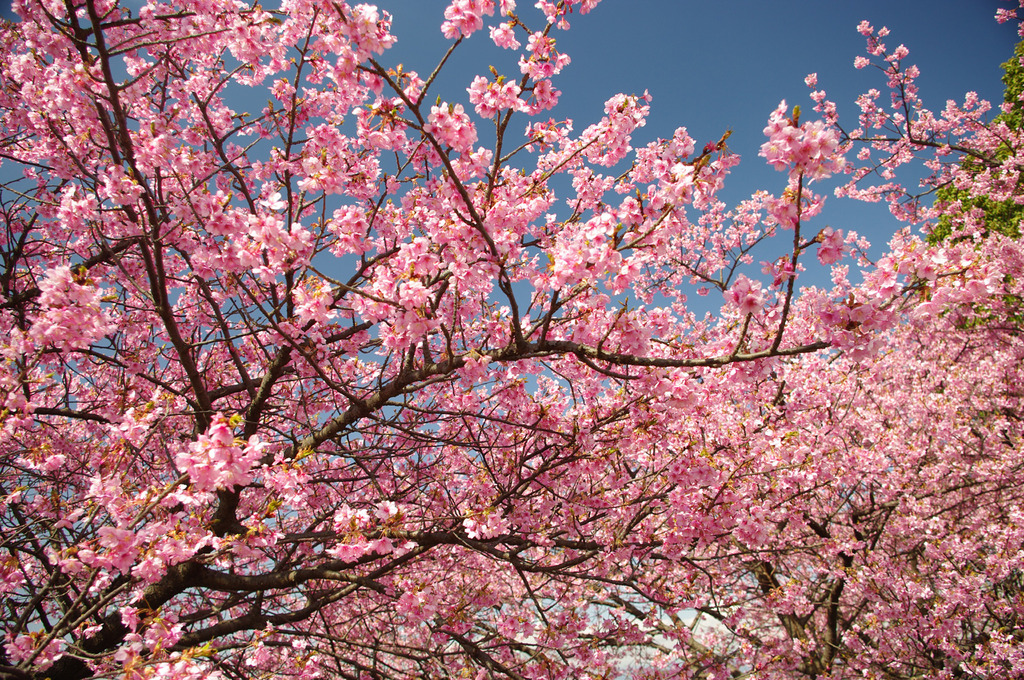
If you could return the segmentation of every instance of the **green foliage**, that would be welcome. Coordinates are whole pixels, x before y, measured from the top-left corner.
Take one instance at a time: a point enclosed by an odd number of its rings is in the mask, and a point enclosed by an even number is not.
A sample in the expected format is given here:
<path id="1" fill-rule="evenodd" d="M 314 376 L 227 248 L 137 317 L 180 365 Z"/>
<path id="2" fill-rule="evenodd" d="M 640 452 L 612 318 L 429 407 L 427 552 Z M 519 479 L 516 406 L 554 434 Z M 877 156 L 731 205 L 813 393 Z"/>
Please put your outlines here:
<path id="1" fill-rule="evenodd" d="M 950 184 L 940 188 L 936 193 L 936 205 L 952 206 L 959 201 L 958 209 L 947 211 L 939 220 L 928 237 L 928 243 L 938 243 L 952 238 L 954 220 L 979 219 L 984 221 L 983 237 L 995 232 L 1014 239 L 1021 238 L 1021 222 L 1024 218 L 1024 205 L 1018 204 L 1012 200 L 996 201 L 984 196 L 972 197 L 967 190 L 959 189 Z M 1024 66 L 1020 63 L 1024 57 L 1024 40 L 1016 45 L 1013 57 L 1003 64 L 1004 102 L 1010 105 L 1009 109 L 996 116 L 993 122 L 1003 122 L 1012 130 L 1024 130 L 1024 102 L 1020 101 L 1024 89 Z M 975 309 L 975 316 L 965 321 L 962 327 L 967 328 L 986 326 L 997 323 L 1016 332 L 1024 331 L 1024 301 L 1019 296 L 1009 295 L 1002 298 L 1006 306 L 1001 314 L 994 314 L 991 309 L 980 306 Z M 961 167 L 973 173 L 982 172 L 987 165 L 974 157 L 963 160 Z M 999 162 L 1010 156 L 1013 150 L 1005 146 L 997 151 L 993 160 Z M 1024 187 L 1018 183 L 1018 193 L 1024 192 Z"/>
<path id="2" fill-rule="evenodd" d="M 1013 58 L 1003 64 L 1004 74 L 1002 79 L 1005 89 L 1004 101 L 1012 106 L 1011 112 L 1000 114 L 999 119 L 1004 121 L 1013 129 L 1019 130 L 1024 124 L 1024 105 L 1019 98 L 1024 91 L 1024 68 L 1021 64 L 1021 60 L 1024 56 L 1024 41 L 1017 43 Z"/>
<path id="3" fill-rule="evenodd" d="M 953 204 L 959 200 L 961 208 L 956 213 L 967 216 L 979 209 L 985 225 L 985 234 L 998 233 L 1016 239 L 1021 237 L 1020 224 L 1024 216 L 1024 206 L 1011 201 L 994 201 L 986 197 L 971 197 L 967 190 L 958 189 L 949 184 L 936 191 L 936 204 Z M 1020 98 L 1024 90 L 1024 67 L 1020 64 L 1024 56 L 1024 40 L 1016 45 L 1014 56 L 1003 65 L 1004 102 L 1010 105 L 1010 109 L 996 116 L 993 122 L 1004 122 L 1011 130 L 1021 130 L 1024 126 L 1024 103 Z M 929 236 L 929 242 L 937 243 L 949 238 L 953 231 L 953 223 L 948 215 L 942 215 Z M 972 158 L 964 161 L 962 167 L 974 172 L 980 172 L 983 168 L 982 162 Z M 1009 156 L 1011 151 L 1008 147 L 998 151 L 994 160 L 1000 161 Z"/>

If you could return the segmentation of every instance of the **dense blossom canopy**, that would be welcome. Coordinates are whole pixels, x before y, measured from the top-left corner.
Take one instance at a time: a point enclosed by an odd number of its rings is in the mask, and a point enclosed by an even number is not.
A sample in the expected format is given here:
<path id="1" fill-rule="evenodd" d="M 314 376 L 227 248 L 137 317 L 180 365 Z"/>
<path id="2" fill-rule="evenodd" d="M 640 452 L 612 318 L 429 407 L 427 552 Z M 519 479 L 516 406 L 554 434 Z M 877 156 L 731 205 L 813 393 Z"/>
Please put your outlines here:
<path id="1" fill-rule="evenodd" d="M 860 24 L 868 49 L 855 65 L 878 68 L 883 81 L 859 99 L 860 120 L 843 122 L 812 74 L 810 104 L 767 111 L 762 159 L 780 171 L 778 184 L 731 207 L 717 197 L 737 159 L 722 138 L 697 142 L 682 127 L 645 146 L 633 141 L 652 104 L 645 93 L 612 96 L 598 122 L 580 130 L 558 115 L 558 74 L 569 62 L 557 39 L 598 1 L 453 0 L 437 19 L 452 47 L 438 65 L 389 66 L 390 16 L 369 5 L 321 0 L 284 0 L 272 7 L 240 0 L 14 0 L 20 21 L 0 27 L 0 429 L 0 678 L 531 678 L 1024 678 L 1024 409 L 1024 248 L 1011 230 L 986 230 L 981 199 L 1021 205 L 1022 132 L 973 95 L 934 111 L 919 99 L 906 47 L 885 45 L 887 29 Z M 859 235 L 825 225 L 825 178 L 843 195 L 886 203 L 906 225 L 874 263 Z M 442 101 L 431 86 L 467 38 L 519 53 L 518 72 L 477 74 L 462 101 Z M 827 289 L 799 282 L 809 268 L 831 274 Z M 963 200 L 930 203 L 929 193 L 952 186 Z M 906 170 L 925 174 L 920 187 L 903 185 Z M 926 238 L 941 218 L 944 237 Z"/>

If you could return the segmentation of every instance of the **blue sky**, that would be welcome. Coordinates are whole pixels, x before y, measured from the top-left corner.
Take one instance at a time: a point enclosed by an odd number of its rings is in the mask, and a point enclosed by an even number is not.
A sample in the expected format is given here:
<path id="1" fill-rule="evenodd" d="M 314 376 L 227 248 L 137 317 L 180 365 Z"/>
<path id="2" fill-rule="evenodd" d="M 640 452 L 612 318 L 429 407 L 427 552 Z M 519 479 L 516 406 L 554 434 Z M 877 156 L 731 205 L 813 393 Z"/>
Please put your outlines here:
<path id="1" fill-rule="evenodd" d="M 994 21 L 996 10 L 1014 5 L 994 0 L 718 0 L 604 0 L 592 13 L 571 17 L 572 30 L 556 33 L 560 48 L 574 61 L 554 82 L 564 92 L 555 116 L 574 118 L 577 131 L 600 118 L 604 101 L 614 94 L 650 92 L 653 97 L 649 122 L 636 138 L 639 143 L 670 135 L 677 126 L 686 126 L 700 146 L 732 129 L 729 146 L 744 158 L 734 171 L 723 195 L 731 204 L 762 188 L 777 193 L 785 187 L 785 176 L 770 169 L 757 155 L 768 116 L 782 98 L 807 110 L 811 105 L 803 78 L 813 71 L 852 128 L 856 120 L 855 97 L 873 86 L 884 91 L 885 80 L 875 69 L 854 70 L 854 57 L 864 54 L 865 40 L 855 29 L 861 19 L 892 31 L 886 42 L 890 49 L 903 42 L 911 51 L 908 60 L 923 71 L 918 83 L 927 107 L 940 110 L 949 97 L 960 101 L 969 89 L 995 103 L 1002 102 L 1001 63 L 1010 58 L 1017 36 L 1015 24 Z M 447 2 L 443 0 L 383 0 L 377 4 L 394 15 L 392 30 L 400 41 L 381 60 L 427 74 L 447 46 L 439 28 Z M 467 102 L 465 88 L 475 74 L 487 74 L 487 65 L 511 65 L 514 55 L 496 49 L 482 30 L 460 46 L 438 90 L 443 98 Z M 821 222 L 869 235 L 878 255 L 896 224 L 883 206 L 831 199 Z M 530 0 L 519 0 L 517 12 L 531 28 L 541 28 L 543 21 Z"/>
<path id="2" fill-rule="evenodd" d="M 890 28 L 889 48 L 903 42 L 910 50 L 909 62 L 922 68 L 919 83 L 926 106 L 939 110 L 949 98 L 960 100 L 969 89 L 994 102 L 1002 101 L 1001 63 L 1009 58 L 1017 38 L 1014 24 L 996 24 L 995 11 L 1015 4 L 1004 0 L 603 0 L 591 14 L 571 16 L 572 30 L 554 33 L 573 62 L 554 82 L 564 95 L 554 116 L 574 119 L 578 131 L 601 117 L 604 102 L 615 93 L 651 93 L 653 100 L 648 124 L 635 138 L 636 144 L 671 135 L 676 126 L 686 126 L 700 147 L 732 129 L 729 146 L 744 159 L 732 174 L 722 197 L 733 204 L 759 189 L 780 192 L 785 180 L 757 156 L 768 116 L 781 99 L 810 108 L 804 77 L 814 71 L 850 127 L 854 127 L 856 96 L 872 86 L 884 90 L 884 80 L 873 69 L 854 70 L 853 59 L 864 52 L 864 40 L 855 27 L 862 20 Z M 394 14 L 393 31 L 400 40 L 380 61 L 428 74 L 448 45 L 439 30 L 447 0 L 379 0 L 376 4 Z M 505 73 L 516 74 L 515 53 L 496 49 L 483 30 L 462 44 L 436 88 L 444 99 L 469 103 L 465 88 L 492 63 Z M 883 208 L 833 200 L 823 216 L 834 225 L 868 234 L 879 248 L 895 226 Z M 532 0 L 519 0 L 517 12 L 532 29 L 544 23 Z M 525 116 L 513 130 L 525 129 Z"/>
<path id="3" fill-rule="evenodd" d="M 855 97 L 872 86 L 884 90 L 885 80 L 874 69 L 854 70 L 853 58 L 864 53 L 864 39 L 855 29 L 862 18 L 892 31 L 885 43 L 891 48 L 902 42 L 910 49 L 909 62 L 917 64 L 923 73 L 918 82 L 927 107 L 940 110 L 949 97 L 960 101 L 969 89 L 994 102 L 1002 101 L 1001 63 L 1010 57 L 1017 37 L 1014 24 L 996 24 L 995 10 L 1014 4 L 1000 0 L 603 0 L 593 13 L 571 16 L 572 30 L 554 33 L 573 62 L 554 82 L 563 93 L 555 118 L 574 118 L 577 131 L 601 118 L 604 102 L 614 94 L 651 92 L 653 99 L 648 125 L 635 136 L 635 145 L 670 135 L 677 126 L 686 126 L 700 147 L 732 129 L 729 146 L 744 159 L 733 171 L 722 197 L 732 205 L 761 188 L 777 194 L 785 187 L 785 176 L 770 169 L 757 154 L 768 116 L 781 99 L 810 108 L 804 77 L 814 71 L 850 128 L 855 125 Z M 439 30 L 447 0 L 380 0 L 377 4 L 394 14 L 393 31 L 400 41 L 380 60 L 428 74 L 448 45 Z M 482 30 L 462 45 L 436 86 L 443 99 L 468 103 L 466 88 L 475 75 L 487 74 L 489 64 L 514 76 L 516 53 L 497 49 Z M 873 255 L 879 255 L 896 224 L 884 207 L 831 198 L 819 222 L 808 226 L 808 230 L 829 225 L 858 231 L 874 242 Z M 544 23 L 532 0 L 518 0 L 518 13 L 532 29 Z M 525 129 L 527 117 L 521 116 L 513 131 Z"/>

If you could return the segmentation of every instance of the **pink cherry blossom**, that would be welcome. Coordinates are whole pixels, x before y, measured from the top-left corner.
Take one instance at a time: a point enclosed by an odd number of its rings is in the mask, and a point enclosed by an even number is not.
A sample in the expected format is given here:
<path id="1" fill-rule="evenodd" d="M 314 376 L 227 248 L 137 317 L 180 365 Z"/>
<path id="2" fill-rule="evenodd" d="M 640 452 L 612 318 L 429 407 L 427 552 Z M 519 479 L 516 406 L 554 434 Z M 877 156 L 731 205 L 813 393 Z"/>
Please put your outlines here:
<path id="1" fill-rule="evenodd" d="M 104 290 L 85 275 L 73 273 L 69 267 L 62 266 L 48 272 L 45 278 L 40 284 L 39 302 L 43 310 L 35 320 L 28 336 L 41 345 L 52 344 L 61 349 L 72 349 L 85 347 L 94 342 L 113 329 L 111 319 L 102 302 Z"/>
<path id="2" fill-rule="evenodd" d="M 432 106 L 429 117 L 429 125 L 423 129 L 434 135 L 440 143 L 447 145 L 460 152 L 466 152 L 478 140 L 475 127 L 466 114 L 461 104 Z"/>
<path id="3" fill-rule="evenodd" d="M 515 50 L 521 48 L 521 43 L 516 39 L 514 30 L 512 25 L 506 22 L 501 24 L 497 27 L 490 27 L 490 36 L 492 40 L 496 45 L 505 49 L 510 49 Z"/>
<path id="4" fill-rule="evenodd" d="M 762 301 L 760 287 L 760 283 L 749 280 L 746 276 L 741 275 L 727 292 L 726 299 L 734 304 L 740 313 L 745 315 L 755 313 L 761 309 Z"/>
<path id="5" fill-rule="evenodd" d="M 844 238 L 841 230 L 836 230 L 830 227 L 825 227 L 819 234 L 817 238 L 820 244 L 817 251 L 817 257 L 822 264 L 833 264 L 842 259 L 844 252 Z"/>
<path id="6" fill-rule="evenodd" d="M 822 121 L 805 122 L 801 124 L 797 124 L 786 116 L 788 110 L 784 100 L 773 113 L 763 133 L 770 139 L 761 148 L 760 154 L 776 169 L 788 171 L 791 176 L 803 176 L 809 181 L 821 179 L 844 170 L 846 162 L 839 151 L 839 141 L 837 132 L 826 127 Z"/>
<path id="7" fill-rule="evenodd" d="M 493 15 L 494 9 L 494 4 L 492 0 L 453 0 L 444 14 L 446 20 L 442 25 L 441 30 L 446 38 L 466 37 L 483 27 L 482 15 Z"/>
<path id="8" fill-rule="evenodd" d="M 209 430 L 176 456 L 175 463 L 181 470 L 189 475 L 193 488 L 200 492 L 218 489 L 230 489 L 235 486 L 242 486 L 252 481 L 251 468 L 260 457 L 262 446 L 257 438 L 251 438 L 248 443 L 237 442 L 231 428 L 223 416 L 218 416 L 213 422 Z"/>
<path id="9" fill-rule="evenodd" d="M 972 92 L 932 110 L 923 98 L 910 50 L 863 21 L 865 77 L 881 78 L 847 110 L 829 99 L 817 73 L 806 76 L 809 114 L 783 104 L 769 114 L 761 156 L 784 175 L 738 202 L 727 199 L 734 175 L 745 172 L 724 128 L 701 140 L 685 127 L 648 132 L 651 96 L 610 92 L 583 123 L 566 117 L 557 80 L 570 63 L 568 29 L 584 40 L 605 40 L 584 20 L 597 1 L 451 0 L 435 9 L 450 50 L 441 62 L 398 63 L 390 15 L 366 4 L 284 0 L 270 8 L 215 0 L 13 2 L 21 21 L 0 24 L 0 119 L 3 129 L 0 250 L 0 515 L 1 675 L 22 678 L 547 678 L 974 678 L 1024 677 L 1022 428 L 1024 252 L 1020 238 L 990 227 L 983 205 L 1021 203 L 1024 136 L 1012 124 L 1013 101 L 998 110 Z M 856 233 L 856 213 L 824 200 L 829 176 L 839 197 L 883 203 L 900 227 L 875 249 Z"/>

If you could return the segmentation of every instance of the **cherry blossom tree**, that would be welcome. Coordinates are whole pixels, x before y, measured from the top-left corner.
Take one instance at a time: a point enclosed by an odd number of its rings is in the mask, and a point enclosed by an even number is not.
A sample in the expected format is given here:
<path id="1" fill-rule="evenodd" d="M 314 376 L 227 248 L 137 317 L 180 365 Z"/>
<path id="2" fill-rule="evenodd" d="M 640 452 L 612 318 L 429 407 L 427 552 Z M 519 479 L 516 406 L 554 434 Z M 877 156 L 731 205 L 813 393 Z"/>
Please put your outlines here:
<path id="1" fill-rule="evenodd" d="M 722 138 L 699 144 L 682 127 L 650 144 L 633 146 L 650 107 L 647 95 L 615 95 L 598 122 L 579 131 L 557 115 L 560 32 L 597 0 L 544 2 L 453 0 L 439 19 L 451 49 L 423 71 L 389 64 L 390 17 L 367 4 L 287 0 L 272 8 L 230 0 L 176 0 L 127 5 L 111 0 L 15 0 L 20 22 L 3 26 L 0 90 L 2 180 L 0 523 L 1 678 L 56 678 L 1004 678 L 1024 675 L 1024 531 L 1022 433 L 1024 247 L 1009 234 L 986 231 L 982 214 L 927 200 L 937 189 L 1021 204 L 1022 134 L 973 96 L 934 112 L 919 100 L 906 47 L 887 48 L 886 30 L 860 25 L 868 50 L 856 66 L 879 68 L 886 83 L 859 98 L 860 117 L 851 128 L 810 75 L 811 104 L 768 111 L 762 157 L 780 172 L 778 186 L 729 207 L 717 195 L 738 159 Z M 906 224 L 877 262 L 867 260 L 865 240 L 820 222 L 826 178 L 841 178 L 838 194 L 887 203 Z M 465 40 L 489 40 L 519 55 L 519 72 L 475 76 L 463 101 L 440 101 L 433 85 Z M 831 289 L 797 283 L 808 267 L 831 273 Z M 716 314 L 697 313 L 690 297 L 711 294 Z M 925 173 L 920 187 L 901 181 L 907 171 Z M 941 217 L 949 237 L 926 239 Z"/>

